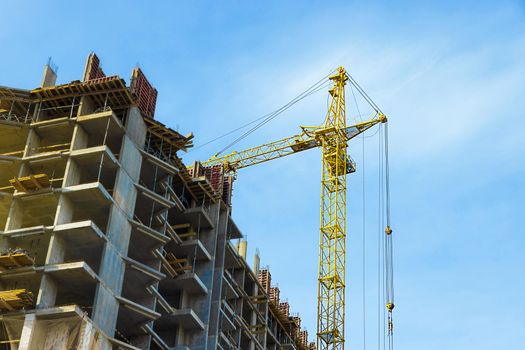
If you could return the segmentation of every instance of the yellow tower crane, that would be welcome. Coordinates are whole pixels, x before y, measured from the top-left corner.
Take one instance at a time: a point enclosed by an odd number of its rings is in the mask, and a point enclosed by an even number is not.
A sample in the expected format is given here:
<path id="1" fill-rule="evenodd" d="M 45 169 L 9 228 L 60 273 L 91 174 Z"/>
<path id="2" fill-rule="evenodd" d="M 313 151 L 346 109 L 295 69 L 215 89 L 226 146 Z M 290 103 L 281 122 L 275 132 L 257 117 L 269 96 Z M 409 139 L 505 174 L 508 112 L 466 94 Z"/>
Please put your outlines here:
<path id="1" fill-rule="evenodd" d="M 317 330 L 317 350 L 334 349 L 340 350 L 344 348 L 346 242 L 346 175 L 355 171 L 355 164 L 347 153 L 347 142 L 377 124 L 387 122 L 387 118 L 362 90 L 359 90 L 376 111 L 375 117 L 368 121 L 348 126 L 346 124 L 345 95 L 345 86 L 347 81 L 352 79 L 343 67 L 339 67 L 336 73 L 329 77 L 333 84 L 329 91 L 331 100 L 325 122 L 320 126 L 303 126 L 300 134 L 238 152 L 234 152 L 223 156 L 215 156 L 204 162 L 204 166 L 222 165 L 225 172 L 235 172 L 240 169 L 317 147 L 322 148 L 322 171 L 320 205 L 320 231 L 318 285 Z"/>

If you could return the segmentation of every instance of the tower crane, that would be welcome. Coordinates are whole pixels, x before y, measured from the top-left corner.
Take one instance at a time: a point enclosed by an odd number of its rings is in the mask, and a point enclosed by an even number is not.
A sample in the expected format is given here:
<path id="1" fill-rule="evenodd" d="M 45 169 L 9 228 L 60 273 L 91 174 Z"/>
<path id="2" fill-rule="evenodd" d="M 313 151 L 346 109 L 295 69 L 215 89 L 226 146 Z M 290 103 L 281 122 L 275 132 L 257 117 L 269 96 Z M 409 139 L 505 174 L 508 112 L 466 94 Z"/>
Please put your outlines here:
<path id="1" fill-rule="evenodd" d="M 318 147 L 322 149 L 322 170 L 320 204 L 320 229 L 318 283 L 317 328 L 317 349 L 322 350 L 335 349 L 340 350 L 344 348 L 346 246 L 346 175 L 355 172 L 355 164 L 347 152 L 348 142 L 379 123 L 387 123 L 387 118 L 352 78 L 342 66 L 329 78 L 333 84 L 329 91 L 331 101 L 323 124 L 319 126 L 302 126 L 302 133 L 252 148 L 220 156 L 216 155 L 201 164 L 207 166 L 222 165 L 225 173 L 234 173 L 241 169 Z M 373 118 L 367 121 L 347 126 L 345 103 L 345 85 L 349 79 L 375 110 L 376 114 Z M 386 308 L 391 312 L 393 302 L 389 300 Z"/>

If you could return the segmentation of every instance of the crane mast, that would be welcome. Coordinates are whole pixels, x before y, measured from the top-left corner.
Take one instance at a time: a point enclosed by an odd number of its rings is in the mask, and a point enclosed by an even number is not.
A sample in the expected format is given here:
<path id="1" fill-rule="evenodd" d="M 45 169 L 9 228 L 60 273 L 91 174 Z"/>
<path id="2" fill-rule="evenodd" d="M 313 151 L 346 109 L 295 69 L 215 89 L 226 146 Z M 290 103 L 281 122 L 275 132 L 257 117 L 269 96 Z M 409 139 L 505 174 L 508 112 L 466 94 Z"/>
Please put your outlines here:
<path id="1" fill-rule="evenodd" d="M 345 88 L 346 82 L 351 79 L 343 67 L 339 67 L 336 73 L 328 78 L 334 83 L 330 90 L 331 100 L 324 123 L 320 126 L 302 127 L 302 133 L 241 151 L 221 156 L 216 155 L 202 163 L 206 166 L 222 165 L 225 172 L 235 172 L 240 169 L 318 147 L 322 149 L 322 170 L 320 204 L 320 233 L 318 279 L 317 330 L 317 350 L 340 350 L 344 349 L 346 248 L 346 175 L 355 171 L 355 164 L 347 153 L 347 142 L 377 124 L 387 122 L 386 116 L 377 108 L 375 118 L 346 127 Z"/>
<path id="2" fill-rule="evenodd" d="M 337 73 L 329 78 L 335 83 L 330 92 L 332 98 L 322 132 L 318 132 L 318 137 L 321 143 L 322 155 L 322 171 L 320 205 L 320 237 L 319 254 L 317 332 L 317 349 L 344 349 L 345 283 L 346 251 L 346 199 L 347 149 L 347 136 L 340 131 L 346 128 L 345 95 L 345 85 L 348 78 L 344 69 L 340 67 Z"/>

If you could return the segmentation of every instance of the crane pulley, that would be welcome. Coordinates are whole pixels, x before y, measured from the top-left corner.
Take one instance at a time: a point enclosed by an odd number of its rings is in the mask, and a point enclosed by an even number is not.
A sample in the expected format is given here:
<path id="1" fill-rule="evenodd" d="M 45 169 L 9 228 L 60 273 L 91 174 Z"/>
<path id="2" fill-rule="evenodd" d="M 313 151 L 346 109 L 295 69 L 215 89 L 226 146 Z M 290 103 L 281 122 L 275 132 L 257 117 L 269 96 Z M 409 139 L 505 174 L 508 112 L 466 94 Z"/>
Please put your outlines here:
<path id="1" fill-rule="evenodd" d="M 339 67 L 335 74 L 329 76 L 332 86 L 329 91 L 331 99 L 327 114 L 323 124 L 319 126 L 302 126 L 302 133 L 255 147 L 221 156 L 216 155 L 201 164 L 207 166 L 222 165 L 225 172 L 233 173 L 240 169 L 280 158 L 314 148 L 322 148 L 322 171 L 320 205 L 320 228 L 317 321 L 317 350 L 336 349 L 344 349 L 345 294 L 346 250 L 346 175 L 355 171 L 355 164 L 347 152 L 348 142 L 375 125 L 387 122 L 387 118 L 352 78 L 343 67 Z M 346 121 L 345 96 L 345 86 L 348 79 L 354 85 L 376 112 L 375 116 L 367 121 L 347 126 Z M 393 301 L 390 306 L 389 313 L 393 310 Z"/>

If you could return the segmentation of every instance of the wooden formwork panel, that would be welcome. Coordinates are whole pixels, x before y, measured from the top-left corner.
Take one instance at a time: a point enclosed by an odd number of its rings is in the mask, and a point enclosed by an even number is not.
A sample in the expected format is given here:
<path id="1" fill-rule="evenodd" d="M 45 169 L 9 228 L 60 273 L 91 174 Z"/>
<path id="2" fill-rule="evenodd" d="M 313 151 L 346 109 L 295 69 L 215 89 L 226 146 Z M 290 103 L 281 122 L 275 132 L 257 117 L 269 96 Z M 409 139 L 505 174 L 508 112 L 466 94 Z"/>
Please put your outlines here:
<path id="1" fill-rule="evenodd" d="M 279 304 L 279 307 L 282 314 L 287 318 L 289 317 L 290 310 L 290 306 L 288 302 L 283 302 Z"/>
<path id="2" fill-rule="evenodd" d="M 300 331 L 299 341 L 302 346 L 306 348 L 308 347 L 308 332 L 305 330 L 301 330 L 303 331 Z"/>
<path id="3" fill-rule="evenodd" d="M 280 299 L 280 291 L 278 287 L 270 287 L 269 294 L 269 300 L 279 305 Z"/>
<path id="4" fill-rule="evenodd" d="M 97 79 L 105 77 L 107 77 L 100 66 L 100 61 L 98 57 L 95 53 L 91 53 L 88 57 L 84 73 L 83 80 L 85 82 L 89 80 Z"/>
<path id="5" fill-rule="evenodd" d="M 23 252 L 8 252 L 0 255 L 0 270 L 10 269 L 25 266 L 30 266 L 34 265 L 34 259 L 30 257 L 27 253 Z"/>
<path id="6" fill-rule="evenodd" d="M 157 96 L 158 94 L 157 90 L 151 85 L 141 69 L 137 67 L 133 69 L 132 74 L 131 87 L 131 91 L 136 97 L 136 102 L 138 107 L 144 115 L 150 118 L 153 118 L 155 113 Z"/>
<path id="7" fill-rule="evenodd" d="M 18 289 L 14 290 L 0 291 L 0 310 L 7 310 L 11 311 L 23 308 L 27 306 L 33 305 L 33 296 L 31 292 L 25 289 Z"/>
<path id="8" fill-rule="evenodd" d="M 222 195 L 222 199 L 227 205 L 231 205 L 232 203 L 232 198 L 233 186 L 234 176 L 224 176 L 223 187 Z"/>
<path id="9" fill-rule="evenodd" d="M 21 177 L 15 177 L 9 180 L 10 184 L 17 190 L 23 192 L 35 191 L 41 189 L 50 187 L 51 183 L 47 174 L 37 174 Z"/>
<path id="10" fill-rule="evenodd" d="M 271 275 L 268 269 L 263 269 L 261 270 L 260 270 L 257 277 L 259 282 L 262 286 L 266 294 L 269 294 L 270 290 L 271 282 Z"/>

